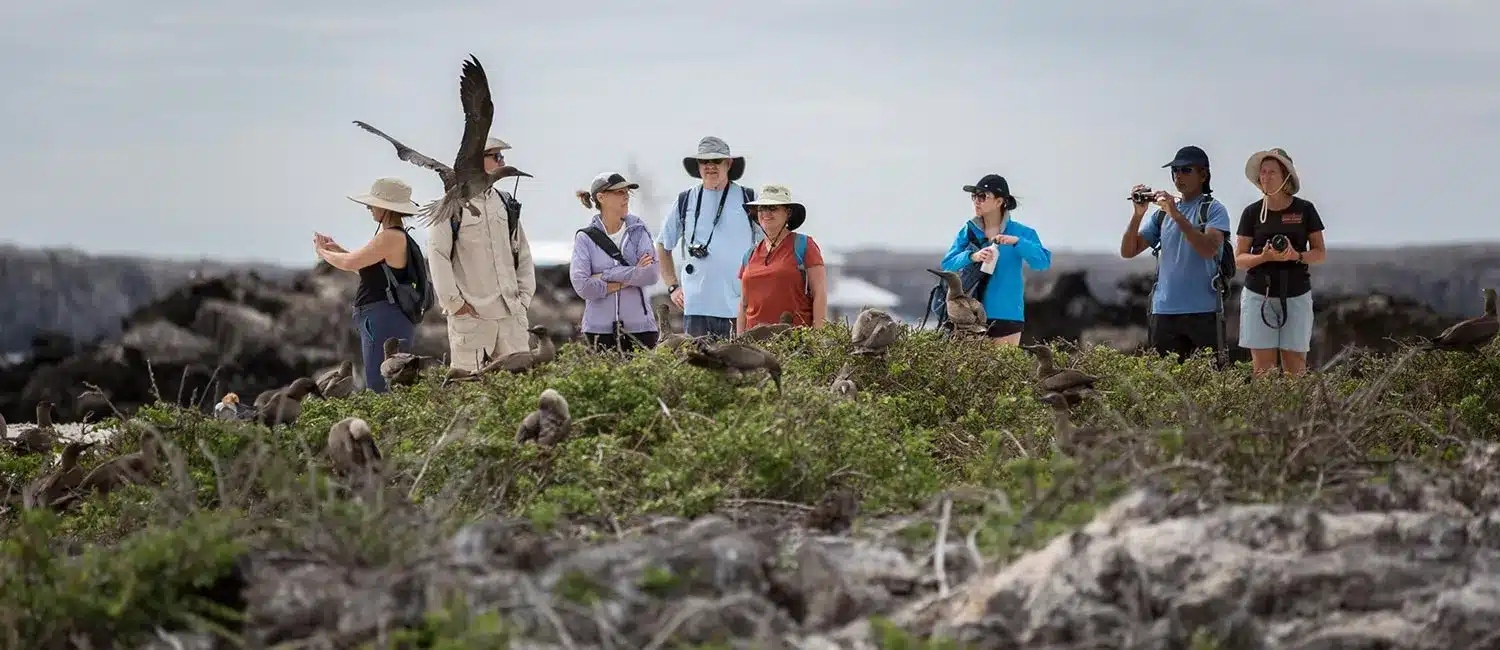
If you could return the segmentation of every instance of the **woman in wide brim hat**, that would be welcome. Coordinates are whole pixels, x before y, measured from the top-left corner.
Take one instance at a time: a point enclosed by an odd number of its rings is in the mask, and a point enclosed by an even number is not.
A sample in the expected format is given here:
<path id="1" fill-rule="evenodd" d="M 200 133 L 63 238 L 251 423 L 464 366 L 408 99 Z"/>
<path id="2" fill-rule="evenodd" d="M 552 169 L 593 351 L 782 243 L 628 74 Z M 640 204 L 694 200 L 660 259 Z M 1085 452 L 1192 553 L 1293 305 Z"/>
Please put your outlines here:
<path id="1" fill-rule="evenodd" d="M 763 185 L 757 199 L 746 203 L 746 209 L 753 211 L 765 237 L 745 253 L 740 272 L 742 298 L 736 326 L 739 332 L 762 325 L 775 327 L 777 323 L 822 327 L 826 319 L 828 297 L 825 266 L 819 246 L 811 237 L 795 232 L 806 220 L 806 207 L 794 199 L 786 185 Z M 798 251 L 801 251 L 801 269 L 798 264 Z"/>
<path id="2" fill-rule="evenodd" d="M 697 154 L 683 158 L 684 168 L 691 177 L 701 179 L 699 161 L 715 161 L 727 159 L 731 161 L 728 177 L 729 181 L 738 181 L 743 175 L 745 168 L 745 160 L 743 156 L 734 156 L 726 142 L 719 138 L 712 136 L 707 136 L 700 140 Z"/>
<path id="3" fill-rule="evenodd" d="M 410 262 L 426 263 L 422 260 L 409 260 L 408 250 L 416 245 L 403 226 L 403 219 L 419 212 L 421 207 L 412 200 L 412 187 L 399 178 L 385 177 L 374 180 L 369 192 L 345 197 L 367 207 L 372 217 L 379 225 L 375 236 L 361 248 L 350 252 L 322 233 L 314 233 L 315 250 L 321 259 L 337 269 L 357 273 L 360 279 L 353 303 L 355 326 L 360 337 L 365 386 L 378 393 L 387 391 L 387 385 L 379 370 L 384 357 L 383 345 L 387 338 L 399 338 L 401 351 L 409 352 L 414 339 L 415 323 L 392 299 L 393 291 L 392 283 L 412 283 L 415 278 Z"/>
<path id="4" fill-rule="evenodd" d="M 1250 350 L 1253 374 L 1264 375 L 1279 366 L 1288 375 L 1303 375 L 1314 329 L 1314 304 L 1310 266 L 1324 261 L 1326 253 L 1321 216 L 1312 201 L 1294 195 L 1300 191 L 1301 180 L 1290 155 L 1284 149 L 1274 148 L 1252 154 L 1246 162 L 1246 178 L 1262 192 L 1262 198 L 1244 207 L 1236 230 L 1235 263 L 1247 272 L 1241 292 L 1238 346 Z"/>

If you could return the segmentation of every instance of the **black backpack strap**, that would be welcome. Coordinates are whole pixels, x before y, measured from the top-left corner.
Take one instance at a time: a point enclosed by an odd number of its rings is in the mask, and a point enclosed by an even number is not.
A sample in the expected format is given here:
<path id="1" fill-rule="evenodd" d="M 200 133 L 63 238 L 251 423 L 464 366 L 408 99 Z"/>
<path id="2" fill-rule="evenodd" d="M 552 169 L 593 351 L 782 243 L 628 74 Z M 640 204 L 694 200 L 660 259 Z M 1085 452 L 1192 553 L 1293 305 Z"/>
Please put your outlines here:
<path id="1" fill-rule="evenodd" d="M 605 232 L 601 229 L 592 225 L 588 227 L 577 231 L 586 234 L 599 248 L 613 259 L 623 265 L 629 266 L 630 264 L 625 258 L 620 250 Z"/>

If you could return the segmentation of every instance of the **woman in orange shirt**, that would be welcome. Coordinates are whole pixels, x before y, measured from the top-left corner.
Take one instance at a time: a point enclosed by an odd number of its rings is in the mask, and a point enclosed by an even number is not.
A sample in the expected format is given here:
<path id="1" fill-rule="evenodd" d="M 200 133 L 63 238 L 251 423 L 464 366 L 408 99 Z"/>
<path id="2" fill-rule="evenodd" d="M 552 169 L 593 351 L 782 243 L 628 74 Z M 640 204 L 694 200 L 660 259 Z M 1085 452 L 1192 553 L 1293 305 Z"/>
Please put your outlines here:
<path id="1" fill-rule="evenodd" d="M 788 188 L 781 185 L 765 185 L 760 190 L 758 199 L 744 204 L 754 212 L 765 237 L 746 253 L 740 270 L 741 298 L 736 330 L 741 333 L 754 326 L 779 322 L 783 312 L 792 314 L 794 325 L 821 327 L 825 324 L 828 297 L 825 266 L 819 247 L 809 236 L 793 232 L 805 222 L 806 207 L 793 200 Z"/>

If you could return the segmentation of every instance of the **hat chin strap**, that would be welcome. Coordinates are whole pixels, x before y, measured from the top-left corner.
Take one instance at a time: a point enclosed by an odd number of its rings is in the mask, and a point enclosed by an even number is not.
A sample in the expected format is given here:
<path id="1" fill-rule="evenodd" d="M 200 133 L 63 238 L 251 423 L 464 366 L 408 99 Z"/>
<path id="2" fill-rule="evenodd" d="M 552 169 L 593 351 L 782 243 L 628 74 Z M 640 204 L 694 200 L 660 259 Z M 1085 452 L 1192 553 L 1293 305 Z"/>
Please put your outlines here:
<path id="1" fill-rule="evenodd" d="M 1269 199 L 1272 194 L 1276 194 L 1282 192 L 1286 187 L 1290 179 L 1290 176 L 1284 176 L 1283 181 L 1276 191 L 1268 194 L 1264 192 L 1263 187 L 1261 190 L 1263 195 L 1262 204 L 1259 217 L 1259 223 L 1264 224 L 1267 219 L 1269 207 Z"/>

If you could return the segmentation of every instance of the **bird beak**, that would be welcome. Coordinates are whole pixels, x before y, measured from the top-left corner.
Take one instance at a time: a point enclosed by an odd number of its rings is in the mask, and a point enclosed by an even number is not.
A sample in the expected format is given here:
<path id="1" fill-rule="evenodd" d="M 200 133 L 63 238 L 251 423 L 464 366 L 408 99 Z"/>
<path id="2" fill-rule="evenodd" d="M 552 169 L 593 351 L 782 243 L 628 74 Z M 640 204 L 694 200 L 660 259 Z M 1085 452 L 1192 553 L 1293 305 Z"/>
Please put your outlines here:
<path id="1" fill-rule="evenodd" d="M 941 277 L 942 274 L 938 271 L 930 269 L 927 269 L 928 272 L 933 274 L 933 275 Z"/>
<path id="2" fill-rule="evenodd" d="M 534 177 L 528 173 L 511 166 L 501 167 L 502 177 Z"/>

